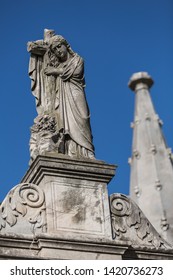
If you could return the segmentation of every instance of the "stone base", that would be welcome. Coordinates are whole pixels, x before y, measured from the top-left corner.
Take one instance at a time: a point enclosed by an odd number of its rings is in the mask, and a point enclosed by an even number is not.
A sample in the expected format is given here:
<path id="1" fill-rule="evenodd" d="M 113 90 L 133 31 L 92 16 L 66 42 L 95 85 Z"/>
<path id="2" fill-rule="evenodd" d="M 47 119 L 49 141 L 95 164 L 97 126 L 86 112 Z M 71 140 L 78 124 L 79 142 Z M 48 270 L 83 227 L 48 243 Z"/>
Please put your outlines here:
<path id="1" fill-rule="evenodd" d="M 79 260 L 126 260 L 130 259 L 133 260 L 138 259 L 145 260 L 173 260 L 173 251 L 160 249 L 158 250 L 145 247 L 139 247 L 133 248 L 126 242 L 119 242 L 100 240 L 96 240 L 88 241 L 81 239 L 71 240 L 73 239 L 60 239 L 55 236 L 45 234 L 32 237 L 27 235 L 11 235 L 7 234 L 3 235 L 0 234 L 0 259 L 33 259 L 35 260 L 44 259 Z"/>
<path id="2" fill-rule="evenodd" d="M 75 238 L 81 236 L 85 236 L 86 239 L 93 237 L 112 238 L 110 215 L 109 203 L 107 187 L 107 183 L 111 180 L 115 173 L 115 165 L 109 165 L 101 161 L 93 160 L 80 160 L 62 156 L 62 157 L 48 154 L 50 156 L 38 156 L 29 169 L 22 181 L 22 183 L 28 183 L 37 185 L 45 194 L 45 202 L 47 226 L 47 233 L 52 234 L 56 233 L 58 237 L 71 237 Z"/>
<path id="3" fill-rule="evenodd" d="M 96 259 L 107 259 L 111 260 L 118 259 L 173 259 L 173 247 L 164 240 L 163 240 L 136 204 L 127 196 L 120 194 L 112 194 L 109 201 L 108 194 L 107 185 L 114 175 L 116 166 L 107 164 L 101 161 L 93 160 L 80 160 L 62 156 L 49 155 L 38 156 L 32 164 L 20 184 L 13 188 L 8 194 L 0 206 L 0 259 L 85 259 L 89 260 Z"/>

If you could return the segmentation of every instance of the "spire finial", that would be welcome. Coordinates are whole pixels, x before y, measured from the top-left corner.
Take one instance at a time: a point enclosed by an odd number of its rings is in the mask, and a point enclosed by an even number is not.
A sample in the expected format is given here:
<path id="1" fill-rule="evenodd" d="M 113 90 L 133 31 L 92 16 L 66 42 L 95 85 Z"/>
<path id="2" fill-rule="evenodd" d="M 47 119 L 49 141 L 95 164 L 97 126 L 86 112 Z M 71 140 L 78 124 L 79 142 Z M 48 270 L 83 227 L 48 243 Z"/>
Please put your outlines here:
<path id="1" fill-rule="evenodd" d="M 147 88 L 145 89 L 149 89 L 152 86 L 154 82 L 147 72 L 136 72 L 138 73 L 134 73 L 131 77 L 129 81 L 128 85 L 131 90 L 136 92 L 137 90 Z"/>

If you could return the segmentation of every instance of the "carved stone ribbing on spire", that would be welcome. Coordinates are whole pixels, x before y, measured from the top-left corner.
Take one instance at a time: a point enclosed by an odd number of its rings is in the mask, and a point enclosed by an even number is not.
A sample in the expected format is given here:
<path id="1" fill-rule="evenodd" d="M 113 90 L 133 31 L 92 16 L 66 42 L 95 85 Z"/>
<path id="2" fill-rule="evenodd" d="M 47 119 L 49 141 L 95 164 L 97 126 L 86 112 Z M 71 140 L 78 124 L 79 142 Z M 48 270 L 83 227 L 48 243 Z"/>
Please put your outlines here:
<path id="1" fill-rule="evenodd" d="M 131 90 L 135 91 L 135 110 L 133 132 L 132 157 L 130 166 L 131 168 L 130 191 L 130 195 L 138 204 L 142 210 L 160 234 L 170 242 L 173 243 L 173 185 L 173 168 L 172 161 L 161 130 L 162 123 L 159 117 L 156 113 L 153 106 L 150 95 L 149 90 L 153 84 L 153 81 L 147 72 L 140 72 L 132 75 L 132 76 L 128 84 Z M 136 120 L 141 120 L 136 124 Z"/>

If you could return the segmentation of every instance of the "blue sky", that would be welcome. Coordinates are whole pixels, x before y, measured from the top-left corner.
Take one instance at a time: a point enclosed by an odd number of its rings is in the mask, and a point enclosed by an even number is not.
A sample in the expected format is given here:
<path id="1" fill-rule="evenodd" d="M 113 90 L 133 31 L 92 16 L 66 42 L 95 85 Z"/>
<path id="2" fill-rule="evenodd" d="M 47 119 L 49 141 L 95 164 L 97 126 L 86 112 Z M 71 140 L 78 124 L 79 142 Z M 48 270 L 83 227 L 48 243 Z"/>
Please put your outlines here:
<path id="1" fill-rule="evenodd" d="M 131 155 L 132 133 L 129 122 L 133 121 L 134 105 L 134 93 L 128 89 L 127 84 L 130 77 L 134 72 L 147 71 L 153 78 L 155 82 L 151 92 L 156 111 L 164 122 L 164 133 L 169 147 L 173 147 L 173 113 L 172 109 L 173 99 L 173 90 L 172 86 L 173 74 L 173 0 L 89 0 L 85 1 L 79 0 L 68 0 L 64 1 L 54 0 L 32 0 L 28 1 L 20 0 L 11 1 L 7 0 L 1 3 L 0 15 L 1 37 L 0 51 L 1 59 L 0 83 L 1 87 L 1 101 L 0 122 L 1 130 L 0 145 L 1 149 L 0 166 L 0 201 L 2 201 L 8 191 L 14 186 L 18 184 L 28 168 L 30 128 L 36 115 L 35 102 L 30 90 L 30 81 L 28 75 L 28 67 L 29 55 L 26 49 L 26 42 L 43 38 L 43 28 L 55 29 L 56 33 L 64 36 L 71 45 L 73 49 L 83 57 L 85 61 L 86 93 L 91 113 L 91 122 L 97 158 L 109 163 L 118 165 L 117 174 L 109 185 L 109 193 L 117 192 L 128 194 L 130 168 L 127 162 Z"/>

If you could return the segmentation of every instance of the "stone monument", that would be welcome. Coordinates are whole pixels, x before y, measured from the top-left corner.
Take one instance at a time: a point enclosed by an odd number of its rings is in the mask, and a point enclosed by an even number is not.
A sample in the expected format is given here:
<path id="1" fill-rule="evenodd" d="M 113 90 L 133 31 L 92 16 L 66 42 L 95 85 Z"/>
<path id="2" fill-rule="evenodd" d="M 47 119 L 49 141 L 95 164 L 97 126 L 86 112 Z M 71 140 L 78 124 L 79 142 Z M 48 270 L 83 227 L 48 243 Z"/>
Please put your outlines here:
<path id="1" fill-rule="evenodd" d="M 29 75 L 31 79 L 31 89 L 34 96 L 35 96 L 38 115 L 31 130 L 30 150 L 31 158 L 31 162 L 35 159 L 37 155 L 43 155 L 46 151 L 58 154 L 63 154 L 79 158 L 94 158 L 94 148 L 92 142 L 92 137 L 90 123 L 90 116 L 84 90 L 85 85 L 84 72 L 84 61 L 79 55 L 72 50 L 68 42 L 60 35 L 55 35 L 54 31 L 46 29 L 44 33 L 44 40 L 40 40 L 28 43 L 28 50 L 31 54 L 29 68 Z"/>
<path id="2" fill-rule="evenodd" d="M 102 161 L 95 158 L 90 122 L 90 116 L 84 90 L 85 83 L 84 76 L 84 63 L 82 58 L 73 51 L 66 39 L 60 35 L 56 35 L 54 31 L 45 29 L 44 39 L 28 43 L 28 50 L 30 54 L 29 75 L 31 79 L 31 89 L 36 101 L 37 116 L 31 129 L 30 148 L 30 166 L 20 183 L 9 192 L 0 206 L 0 259 L 91 259 L 173 259 L 173 253 L 172 246 L 160 236 L 136 204 L 127 196 L 120 194 L 112 194 L 109 199 L 107 185 L 115 174 L 116 166 Z"/>

